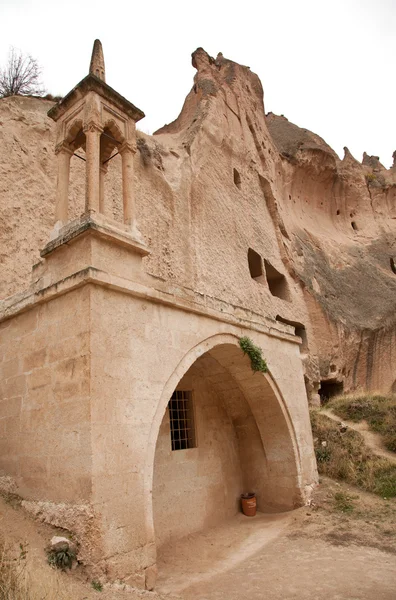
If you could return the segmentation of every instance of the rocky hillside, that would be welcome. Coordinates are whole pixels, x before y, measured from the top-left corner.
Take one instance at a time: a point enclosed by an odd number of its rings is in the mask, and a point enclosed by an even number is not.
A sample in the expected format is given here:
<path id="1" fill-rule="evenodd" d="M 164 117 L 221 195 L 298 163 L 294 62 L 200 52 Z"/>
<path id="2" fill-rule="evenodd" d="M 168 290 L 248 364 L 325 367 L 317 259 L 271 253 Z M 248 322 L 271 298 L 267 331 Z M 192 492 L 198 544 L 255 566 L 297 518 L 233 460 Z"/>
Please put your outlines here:
<path id="1" fill-rule="evenodd" d="M 396 349 L 395 309 L 396 297 L 396 166 L 387 171 L 376 157 L 365 156 L 361 164 L 346 150 L 343 160 L 318 136 L 271 113 L 265 116 L 262 87 L 259 78 L 247 68 L 224 58 L 220 53 L 215 60 L 200 48 L 192 55 L 197 74 L 178 118 L 151 136 L 140 134 L 134 168 L 139 226 L 151 250 L 144 268 L 153 275 L 257 313 L 258 317 L 270 321 L 280 320 L 297 326 L 297 333 L 305 338 L 302 349 L 306 372 L 307 391 L 313 400 L 322 381 L 322 392 L 329 395 L 337 386 L 349 390 L 360 388 L 394 390 Z M 56 159 L 54 153 L 54 123 L 45 115 L 53 103 L 39 98 L 10 97 L 0 100 L 0 227 L 1 299 L 18 292 L 29 284 L 31 267 L 37 260 L 52 228 L 56 179 Z M 250 246 L 285 277 L 285 292 L 279 297 L 250 278 L 245 255 Z M 73 158 L 70 195 L 72 216 L 82 212 L 84 203 L 83 162 Z M 109 212 L 117 219 L 120 213 L 120 163 L 113 159 L 106 182 Z"/>

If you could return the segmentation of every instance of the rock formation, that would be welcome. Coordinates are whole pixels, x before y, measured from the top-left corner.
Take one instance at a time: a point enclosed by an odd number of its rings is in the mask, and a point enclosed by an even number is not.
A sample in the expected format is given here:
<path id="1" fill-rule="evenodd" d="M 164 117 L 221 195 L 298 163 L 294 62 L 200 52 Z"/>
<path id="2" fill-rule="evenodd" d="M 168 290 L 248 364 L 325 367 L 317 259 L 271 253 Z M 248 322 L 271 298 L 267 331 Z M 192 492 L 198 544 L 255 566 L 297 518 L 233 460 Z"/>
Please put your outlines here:
<path id="1" fill-rule="evenodd" d="M 289 122 L 285 117 L 265 113 L 260 79 L 249 69 L 219 55 L 214 60 L 201 47 L 192 54 L 196 76 L 178 119 L 149 136 L 139 132 L 135 168 L 135 181 L 139 227 L 152 253 L 144 260 L 147 273 L 195 291 L 203 291 L 211 302 L 229 301 L 242 312 L 247 309 L 268 323 L 280 321 L 302 338 L 301 352 L 305 367 L 307 392 L 312 402 L 316 402 L 319 387 L 325 396 L 340 390 L 368 389 L 395 390 L 396 330 L 395 325 L 396 259 L 395 233 L 396 205 L 396 168 L 384 169 L 378 158 L 365 155 L 360 164 L 346 148 L 343 160 L 318 136 Z M 31 269 L 48 239 L 53 222 L 56 175 L 54 123 L 46 116 L 52 102 L 39 98 L 15 97 L 0 99 L 0 215 L 1 299 L 21 291 L 29 282 Z M 83 212 L 83 162 L 73 157 L 69 197 L 73 216 Z M 110 164 L 106 194 L 112 197 L 112 217 L 120 218 L 120 162 L 117 156 Z M 267 285 L 247 267 L 246 247 L 265 258 Z M 99 42 L 95 54 L 96 65 L 104 79 L 104 60 Z M 236 218 L 241 227 L 233 227 Z"/>

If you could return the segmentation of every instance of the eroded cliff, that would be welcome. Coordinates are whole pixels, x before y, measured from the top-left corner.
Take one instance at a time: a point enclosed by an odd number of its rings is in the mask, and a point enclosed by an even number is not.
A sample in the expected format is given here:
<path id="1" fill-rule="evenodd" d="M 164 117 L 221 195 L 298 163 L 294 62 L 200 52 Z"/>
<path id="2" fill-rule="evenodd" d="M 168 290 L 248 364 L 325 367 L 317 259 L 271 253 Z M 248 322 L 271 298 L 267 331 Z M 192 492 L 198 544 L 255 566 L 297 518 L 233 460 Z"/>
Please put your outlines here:
<path id="1" fill-rule="evenodd" d="M 395 219 L 396 215 L 396 167 L 386 170 L 375 157 L 365 156 L 362 165 L 346 150 L 342 161 L 320 137 L 270 113 L 265 117 L 262 86 L 258 77 L 248 69 L 219 55 L 215 60 L 200 48 L 193 55 L 193 64 L 197 70 L 192 88 L 177 119 L 151 136 L 139 133 L 135 167 L 136 201 L 139 227 L 151 250 L 144 267 L 151 275 L 208 297 L 219 305 L 226 301 L 242 312 L 248 310 L 267 323 L 282 321 L 296 327 L 296 333 L 303 338 L 302 350 L 308 392 L 313 400 L 321 381 L 323 393 L 331 393 L 331 385 L 351 389 L 366 387 L 387 391 L 394 386 L 396 342 L 394 309 L 396 285 Z M 2 299 L 28 286 L 32 265 L 37 261 L 53 224 L 56 172 L 54 123 L 45 114 L 53 103 L 39 98 L 14 97 L 0 100 L 0 159 L 1 295 Z M 83 162 L 73 157 L 70 190 L 71 216 L 83 213 L 84 199 Z M 110 163 L 106 186 L 113 218 L 119 218 L 121 207 L 119 156 Z M 257 255 L 262 258 L 262 273 L 254 270 Z"/>

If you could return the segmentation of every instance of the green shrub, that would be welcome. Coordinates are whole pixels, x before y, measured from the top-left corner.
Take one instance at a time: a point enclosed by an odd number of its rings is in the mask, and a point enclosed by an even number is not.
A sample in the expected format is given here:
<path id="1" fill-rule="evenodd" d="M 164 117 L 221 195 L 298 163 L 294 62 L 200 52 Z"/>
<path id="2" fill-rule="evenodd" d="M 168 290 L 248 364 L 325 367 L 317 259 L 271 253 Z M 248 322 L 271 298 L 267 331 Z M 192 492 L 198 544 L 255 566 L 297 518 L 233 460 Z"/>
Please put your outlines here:
<path id="1" fill-rule="evenodd" d="M 91 585 L 93 589 L 99 592 L 103 591 L 103 587 L 102 583 L 96 580 L 92 580 L 94 581 L 91 581 Z"/>
<path id="2" fill-rule="evenodd" d="M 76 560 L 76 556 L 74 552 L 68 548 L 62 549 L 55 551 L 51 550 L 51 549 L 47 551 L 48 559 L 48 563 L 53 566 L 62 570 L 66 570 L 66 568 L 72 569 L 73 560 Z"/>
<path id="3" fill-rule="evenodd" d="M 253 372 L 261 372 L 266 373 L 268 370 L 267 364 L 265 360 L 262 356 L 262 351 L 259 347 L 254 345 L 252 341 L 249 337 L 243 337 L 239 339 L 239 344 L 244 354 L 248 355 L 250 359 Z"/>

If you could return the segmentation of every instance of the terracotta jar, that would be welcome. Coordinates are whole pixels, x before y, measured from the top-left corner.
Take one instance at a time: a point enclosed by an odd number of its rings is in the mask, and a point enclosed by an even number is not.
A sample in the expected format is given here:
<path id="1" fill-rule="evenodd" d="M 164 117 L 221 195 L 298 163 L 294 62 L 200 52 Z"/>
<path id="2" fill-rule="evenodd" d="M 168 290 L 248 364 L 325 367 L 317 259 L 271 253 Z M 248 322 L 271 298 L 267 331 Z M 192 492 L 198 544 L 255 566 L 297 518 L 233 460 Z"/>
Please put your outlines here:
<path id="1" fill-rule="evenodd" d="M 242 511 L 244 515 L 252 517 L 256 515 L 256 508 L 257 504 L 256 500 L 255 493 L 251 492 L 253 493 L 247 493 L 241 494 L 241 497 Z"/>

